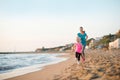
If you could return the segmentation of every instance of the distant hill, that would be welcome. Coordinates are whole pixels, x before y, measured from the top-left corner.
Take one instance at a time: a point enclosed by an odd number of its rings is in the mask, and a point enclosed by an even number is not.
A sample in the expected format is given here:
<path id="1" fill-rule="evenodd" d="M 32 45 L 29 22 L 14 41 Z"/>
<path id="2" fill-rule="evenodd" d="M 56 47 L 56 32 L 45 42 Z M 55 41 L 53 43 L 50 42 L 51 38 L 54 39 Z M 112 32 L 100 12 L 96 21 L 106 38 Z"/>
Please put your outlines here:
<path id="1" fill-rule="evenodd" d="M 34 51 L 36 52 L 64 52 L 68 50 L 71 50 L 72 45 L 73 46 L 72 42 L 71 44 L 67 44 L 63 46 L 61 46 L 50 48 L 44 48 L 46 47 L 38 48 Z"/>
<path id="2" fill-rule="evenodd" d="M 93 47 L 95 48 L 97 46 L 102 45 L 103 48 L 108 48 L 109 44 L 109 42 L 111 42 L 117 39 L 118 38 L 120 38 L 120 29 L 117 33 L 113 34 L 104 35 L 102 38 L 103 39 L 101 39 L 97 42 L 95 43 Z M 87 42 L 88 47 L 90 42 L 92 42 L 90 41 L 95 39 L 92 38 L 87 41 Z"/>

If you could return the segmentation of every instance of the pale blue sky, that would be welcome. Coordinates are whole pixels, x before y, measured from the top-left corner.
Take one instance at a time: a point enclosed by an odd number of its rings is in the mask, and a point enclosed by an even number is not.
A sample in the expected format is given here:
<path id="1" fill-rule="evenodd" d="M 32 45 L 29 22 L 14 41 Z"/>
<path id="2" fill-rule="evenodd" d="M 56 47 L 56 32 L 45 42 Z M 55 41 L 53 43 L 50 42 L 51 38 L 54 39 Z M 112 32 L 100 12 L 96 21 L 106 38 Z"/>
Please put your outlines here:
<path id="1" fill-rule="evenodd" d="M 117 32 L 120 28 L 120 0 L 0 0 L 0 47 L 0 51 L 15 51 L 13 50 L 20 51 L 30 51 L 34 50 L 39 47 L 45 46 L 46 47 L 52 47 L 69 43 L 75 42 L 75 39 L 76 35 L 79 31 L 79 26 L 83 26 L 89 37 L 89 38 L 94 37 L 100 37 L 106 34 L 113 33 Z"/>

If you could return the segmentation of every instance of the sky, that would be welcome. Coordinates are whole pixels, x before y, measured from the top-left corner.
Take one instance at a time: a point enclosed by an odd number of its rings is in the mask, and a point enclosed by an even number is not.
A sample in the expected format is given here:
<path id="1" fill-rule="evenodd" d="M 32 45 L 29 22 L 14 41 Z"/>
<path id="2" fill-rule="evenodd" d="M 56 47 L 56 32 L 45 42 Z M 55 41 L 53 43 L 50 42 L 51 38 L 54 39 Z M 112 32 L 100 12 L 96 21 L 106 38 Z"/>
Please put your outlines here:
<path id="1" fill-rule="evenodd" d="M 0 52 L 13 51 L 33 51 L 37 48 L 41 48 L 42 46 L 47 47 L 52 47 L 59 46 L 71 43 L 74 43 L 80 26 L 83 26 L 89 38 L 101 37 L 110 33 L 113 34 L 117 32 L 120 28 L 120 0 L 0 0 Z"/>

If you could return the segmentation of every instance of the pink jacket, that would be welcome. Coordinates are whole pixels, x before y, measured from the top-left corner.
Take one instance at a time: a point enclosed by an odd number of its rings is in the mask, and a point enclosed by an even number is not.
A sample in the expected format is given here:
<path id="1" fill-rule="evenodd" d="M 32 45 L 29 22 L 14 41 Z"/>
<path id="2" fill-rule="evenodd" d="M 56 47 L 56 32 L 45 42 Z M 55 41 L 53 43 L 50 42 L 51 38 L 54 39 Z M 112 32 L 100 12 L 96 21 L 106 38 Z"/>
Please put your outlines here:
<path id="1" fill-rule="evenodd" d="M 80 43 L 75 43 L 76 48 L 75 51 L 75 52 L 82 53 L 82 44 Z"/>

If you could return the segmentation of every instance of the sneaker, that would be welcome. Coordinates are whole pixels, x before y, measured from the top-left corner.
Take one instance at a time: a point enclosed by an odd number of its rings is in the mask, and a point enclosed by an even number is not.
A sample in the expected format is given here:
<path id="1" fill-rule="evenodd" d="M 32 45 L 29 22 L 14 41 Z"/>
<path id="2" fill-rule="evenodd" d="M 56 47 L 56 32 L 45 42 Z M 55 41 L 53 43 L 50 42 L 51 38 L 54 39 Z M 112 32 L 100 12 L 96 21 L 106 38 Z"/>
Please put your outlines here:
<path id="1" fill-rule="evenodd" d="M 82 58 L 82 62 L 86 61 L 85 60 L 85 58 Z"/>
<path id="2" fill-rule="evenodd" d="M 77 61 L 77 58 L 74 59 Z"/>
<path id="3" fill-rule="evenodd" d="M 80 64 L 80 61 L 77 61 L 77 64 Z"/>

